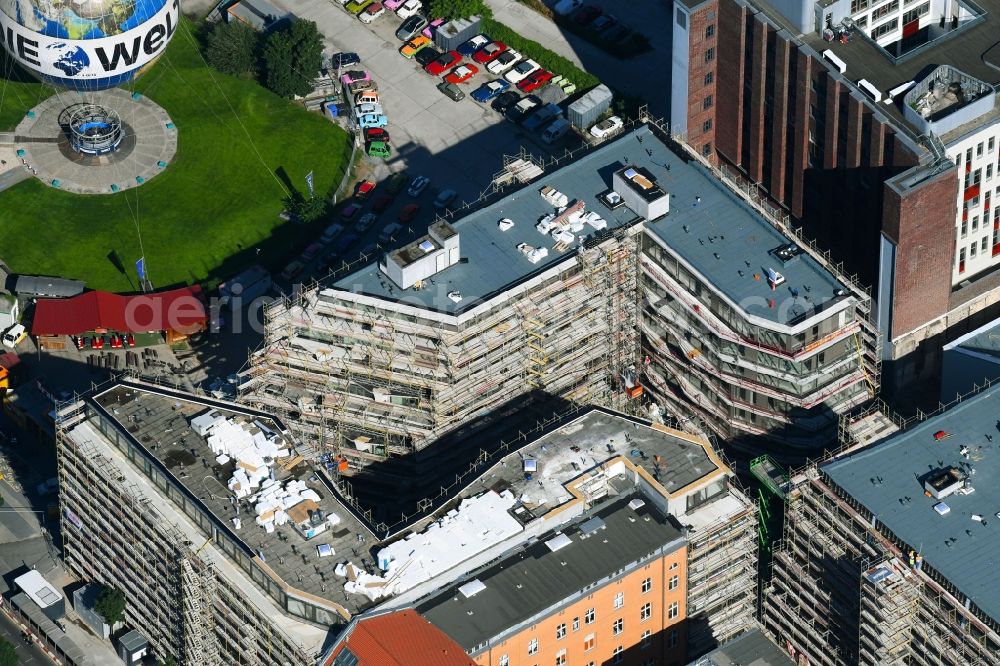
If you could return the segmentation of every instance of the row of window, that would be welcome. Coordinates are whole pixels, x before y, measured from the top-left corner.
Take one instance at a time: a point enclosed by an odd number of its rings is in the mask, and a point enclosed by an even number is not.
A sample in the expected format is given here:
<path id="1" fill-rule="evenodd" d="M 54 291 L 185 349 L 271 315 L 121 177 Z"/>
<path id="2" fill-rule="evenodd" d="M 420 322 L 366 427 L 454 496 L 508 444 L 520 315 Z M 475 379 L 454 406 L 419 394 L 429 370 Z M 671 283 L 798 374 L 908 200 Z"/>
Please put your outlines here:
<path id="1" fill-rule="evenodd" d="M 678 644 L 679 636 L 677 629 L 673 629 L 665 634 L 665 649 L 673 649 Z M 639 645 L 640 649 L 647 649 L 652 643 L 652 630 L 645 630 L 641 636 Z M 619 645 L 612 651 L 612 663 L 617 664 L 621 663 L 624 657 L 624 646 Z M 566 666 L 568 650 L 564 648 L 557 652 L 555 662 L 556 666 Z M 596 639 L 594 634 L 588 634 L 584 641 L 584 652 L 590 652 L 595 648 Z M 533 638 L 528 643 L 528 655 L 535 655 L 538 651 L 538 640 Z M 510 659 L 508 654 L 502 654 L 498 662 L 499 666 L 509 666 Z M 646 660 L 644 664 L 655 663 L 655 660 Z"/>
<path id="2" fill-rule="evenodd" d="M 898 28 L 898 18 L 893 18 L 893 19 L 875 27 L 871 32 L 871 39 L 877 39 L 884 35 L 894 31 Z"/>

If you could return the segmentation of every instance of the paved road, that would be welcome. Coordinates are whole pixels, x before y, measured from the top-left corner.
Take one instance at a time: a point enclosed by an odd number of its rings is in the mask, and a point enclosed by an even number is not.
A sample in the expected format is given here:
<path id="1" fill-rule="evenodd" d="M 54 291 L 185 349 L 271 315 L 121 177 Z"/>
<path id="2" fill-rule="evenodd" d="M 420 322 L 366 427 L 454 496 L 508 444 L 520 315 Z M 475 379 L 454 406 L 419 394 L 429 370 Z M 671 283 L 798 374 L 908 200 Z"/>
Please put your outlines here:
<path id="1" fill-rule="evenodd" d="M 22 638 L 20 628 L 5 615 L 0 612 L 0 636 L 14 645 L 16 650 L 20 666 L 48 666 L 54 663 L 48 657 L 36 644 L 26 644 Z"/>

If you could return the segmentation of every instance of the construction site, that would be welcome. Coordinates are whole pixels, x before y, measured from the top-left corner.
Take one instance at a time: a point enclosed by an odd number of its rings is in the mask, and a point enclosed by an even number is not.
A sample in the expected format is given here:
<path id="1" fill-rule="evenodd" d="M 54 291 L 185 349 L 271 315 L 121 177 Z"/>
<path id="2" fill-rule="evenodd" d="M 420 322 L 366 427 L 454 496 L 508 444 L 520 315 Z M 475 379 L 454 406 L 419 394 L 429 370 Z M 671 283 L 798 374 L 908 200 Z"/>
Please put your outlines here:
<path id="1" fill-rule="evenodd" d="M 879 406 L 841 422 L 842 450 L 822 461 L 812 463 L 772 489 L 784 514 L 784 532 L 774 545 L 769 574 L 763 575 L 763 623 L 772 637 L 800 662 L 827 666 L 927 664 L 939 665 L 1000 664 L 1000 580 L 994 574 L 1000 492 L 993 481 L 1000 472 L 1000 443 L 996 444 L 1000 386 L 969 395 L 934 414 L 922 413 L 905 421 Z"/>
<path id="2" fill-rule="evenodd" d="M 509 178 L 518 188 L 498 195 L 459 219 L 438 219 L 423 236 L 367 265 L 353 266 L 267 306 L 265 339 L 242 374 L 239 401 L 284 416 L 313 457 L 333 456 L 344 474 L 424 449 L 453 429 L 490 421 L 490 414 L 527 395 L 555 397 L 576 404 L 596 404 L 728 438 L 777 432 L 778 441 L 801 452 L 836 441 L 836 416 L 870 398 L 878 388 L 878 356 L 867 294 L 806 243 L 797 244 L 769 218 L 650 122 L 547 173 L 522 159 L 511 161 Z"/>

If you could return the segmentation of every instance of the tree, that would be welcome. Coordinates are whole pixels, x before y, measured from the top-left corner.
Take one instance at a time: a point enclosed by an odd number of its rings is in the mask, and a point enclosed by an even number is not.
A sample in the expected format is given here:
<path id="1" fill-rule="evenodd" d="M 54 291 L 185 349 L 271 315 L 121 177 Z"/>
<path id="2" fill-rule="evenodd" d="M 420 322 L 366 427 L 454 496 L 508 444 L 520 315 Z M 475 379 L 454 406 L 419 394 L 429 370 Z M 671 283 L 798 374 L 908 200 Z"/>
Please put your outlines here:
<path id="1" fill-rule="evenodd" d="M 97 599 L 94 610 L 101 615 L 108 624 L 113 626 L 124 618 L 124 611 L 126 604 L 125 595 L 119 590 L 112 587 L 104 587 Z"/>
<path id="2" fill-rule="evenodd" d="M 468 18 L 472 16 L 479 16 L 483 18 L 490 18 L 493 16 L 491 8 L 482 0 L 430 0 L 429 5 L 429 12 L 431 16 L 437 17 Z"/>
<path id="3" fill-rule="evenodd" d="M 326 200 L 322 198 L 314 196 L 308 198 L 304 198 L 300 195 L 296 194 L 285 198 L 285 202 L 286 208 L 301 221 L 307 223 L 318 220 L 326 214 L 328 209 L 328 204 Z"/>
<path id="4" fill-rule="evenodd" d="M 18 666 L 19 660 L 14 645 L 5 639 L 0 638 L 0 666 Z"/>
<path id="5" fill-rule="evenodd" d="M 236 76 L 241 76 L 254 73 L 256 69 L 259 43 L 259 34 L 248 26 L 239 22 L 220 22 L 215 24 L 206 39 L 205 52 L 206 60 L 210 66 L 224 73 Z"/>
<path id="6" fill-rule="evenodd" d="M 323 51 L 322 38 L 314 22 L 299 19 L 286 24 L 281 28 L 271 33 L 267 39 L 263 54 L 264 68 L 264 86 L 283 97 L 304 96 L 313 89 L 313 81 L 322 65 L 322 55 Z"/>

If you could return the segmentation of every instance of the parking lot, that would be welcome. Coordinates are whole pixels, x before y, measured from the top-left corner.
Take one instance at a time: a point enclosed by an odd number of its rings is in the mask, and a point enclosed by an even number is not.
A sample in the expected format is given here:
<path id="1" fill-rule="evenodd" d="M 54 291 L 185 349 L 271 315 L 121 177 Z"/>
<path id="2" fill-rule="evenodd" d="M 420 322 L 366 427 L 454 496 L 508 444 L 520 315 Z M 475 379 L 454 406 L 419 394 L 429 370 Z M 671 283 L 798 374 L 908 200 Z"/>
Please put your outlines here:
<path id="1" fill-rule="evenodd" d="M 457 103 L 443 95 L 435 86 L 444 79 L 426 74 L 415 60 L 405 58 L 398 52 L 402 43 L 394 34 L 402 20 L 389 11 L 367 26 L 349 14 L 335 1 L 281 0 L 277 3 L 300 18 L 315 21 L 324 37 L 327 54 L 355 52 L 362 61 L 345 69 L 362 69 L 369 72 L 378 85 L 381 106 L 389 120 L 388 126 L 393 154 L 388 160 L 366 158 L 359 168 L 359 176 L 380 181 L 391 173 L 405 170 L 411 177 L 426 175 L 432 183 L 419 197 L 410 197 L 402 191 L 380 216 L 377 225 L 361 234 L 349 228 L 343 233 L 358 235 L 352 243 L 346 245 L 340 237 L 333 241 L 324 255 L 312 261 L 299 279 L 322 274 L 338 257 L 355 258 L 361 249 L 370 248 L 385 225 L 396 220 L 401 209 L 407 204 L 418 203 L 421 207 L 420 213 L 396 239 L 396 243 L 404 242 L 422 232 L 434 217 L 433 198 L 443 189 L 454 189 L 458 194 L 454 205 L 473 201 L 490 188 L 494 176 L 503 169 L 503 155 L 516 155 L 523 147 L 539 158 L 561 153 L 573 142 L 572 135 L 550 146 L 542 142 L 538 133 L 531 133 L 506 120 L 486 104 L 478 104 L 468 96 L 481 84 L 498 77 L 485 71 L 485 66 L 468 82 L 460 85 L 467 97 Z M 383 190 L 378 189 L 366 204 L 366 213 Z"/>

